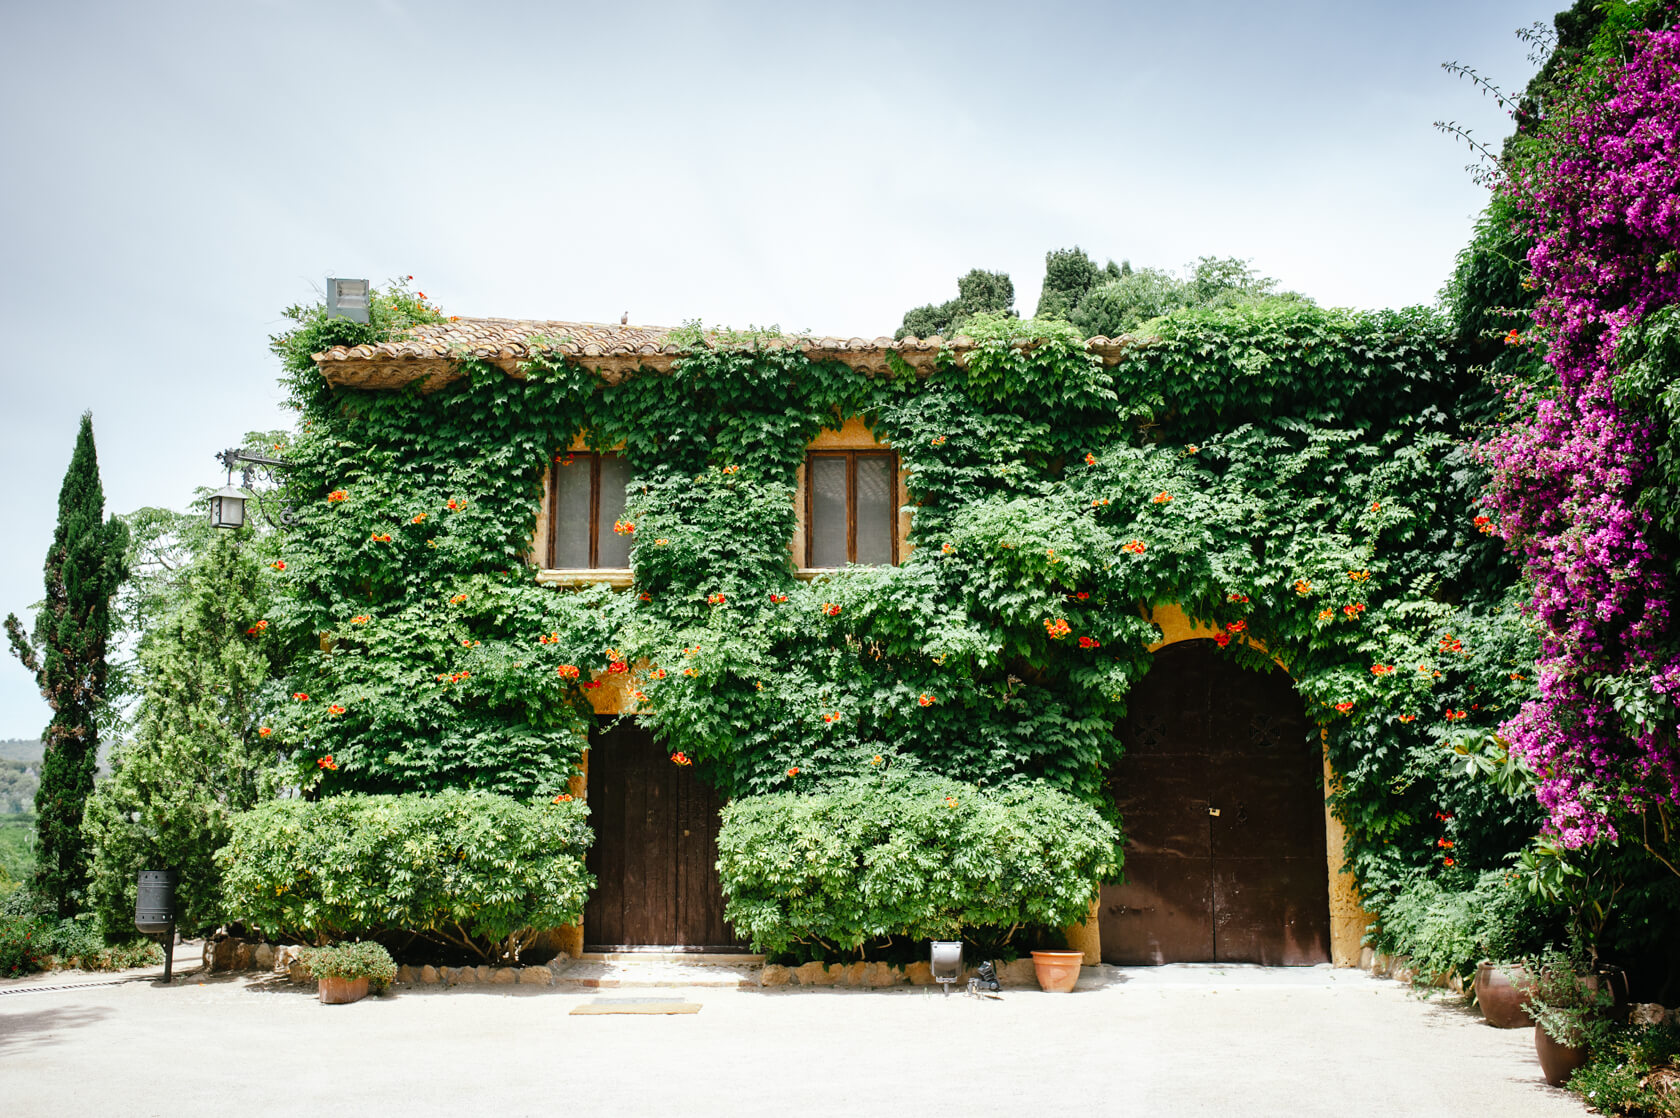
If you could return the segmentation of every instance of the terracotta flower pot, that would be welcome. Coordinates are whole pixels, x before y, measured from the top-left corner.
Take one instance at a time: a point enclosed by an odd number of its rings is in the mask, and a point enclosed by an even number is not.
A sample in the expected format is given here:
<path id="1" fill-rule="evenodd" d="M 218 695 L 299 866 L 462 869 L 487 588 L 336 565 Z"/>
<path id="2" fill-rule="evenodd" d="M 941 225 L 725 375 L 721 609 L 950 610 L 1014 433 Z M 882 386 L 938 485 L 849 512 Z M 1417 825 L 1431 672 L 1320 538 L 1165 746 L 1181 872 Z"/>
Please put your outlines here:
<path id="1" fill-rule="evenodd" d="M 369 989 L 369 983 L 366 976 L 353 979 L 340 977 L 323 977 L 319 979 L 318 988 L 319 1001 L 323 1004 L 346 1004 L 356 1002 L 367 996 Z"/>
<path id="2" fill-rule="evenodd" d="M 1036 950 L 1031 952 L 1037 978 L 1042 990 L 1049 992 L 1071 992 L 1078 980 L 1084 957 L 1082 952 L 1061 950 L 1044 951 Z"/>
<path id="3" fill-rule="evenodd" d="M 1545 1081 L 1551 1086 L 1562 1087 L 1566 1085 L 1572 1074 L 1588 1061 L 1589 1051 L 1585 1046 L 1577 1047 L 1560 1044 L 1552 1039 L 1538 1023 L 1534 1033 L 1536 1049 Z"/>
<path id="4" fill-rule="evenodd" d="M 1504 965 L 1483 960 L 1477 969 L 1474 981 L 1474 989 L 1477 1003 L 1488 1023 L 1497 1028 L 1517 1028 L 1534 1026 L 1534 1020 L 1523 1008 L 1523 1003 L 1532 997 L 1533 979 L 1521 964 Z"/>

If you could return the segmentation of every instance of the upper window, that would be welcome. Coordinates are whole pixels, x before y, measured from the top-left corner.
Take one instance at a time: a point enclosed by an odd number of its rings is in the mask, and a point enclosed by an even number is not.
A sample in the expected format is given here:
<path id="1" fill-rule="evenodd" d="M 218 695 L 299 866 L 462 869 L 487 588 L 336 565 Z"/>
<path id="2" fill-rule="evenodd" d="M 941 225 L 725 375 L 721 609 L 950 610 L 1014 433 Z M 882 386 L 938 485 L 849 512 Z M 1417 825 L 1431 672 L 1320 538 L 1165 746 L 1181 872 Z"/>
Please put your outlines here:
<path id="1" fill-rule="evenodd" d="M 850 563 L 883 565 L 897 563 L 897 456 L 891 452 L 865 451 L 813 451 L 807 457 L 807 560 L 810 567 L 839 567 Z"/>
<path id="2" fill-rule="evenodd" d="M 627 568 L 629 564 L 630 536 L 613 531 L 624 511 L 629 472 L 626 461 L 618 455 L 587 452 L 570 452 L 554 465 L 550 501 L 550 553 L 552 566 L 559 569 Z"/>

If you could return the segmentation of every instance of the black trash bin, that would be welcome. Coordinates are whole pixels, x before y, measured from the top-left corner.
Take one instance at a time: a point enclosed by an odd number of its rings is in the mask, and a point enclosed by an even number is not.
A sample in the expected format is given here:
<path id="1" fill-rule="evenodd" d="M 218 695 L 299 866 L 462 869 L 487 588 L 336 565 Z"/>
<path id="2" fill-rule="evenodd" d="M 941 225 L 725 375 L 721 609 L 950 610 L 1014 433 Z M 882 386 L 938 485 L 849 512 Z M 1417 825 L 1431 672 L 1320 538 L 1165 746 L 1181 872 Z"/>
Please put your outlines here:
<path id="1" fill-rule="evenodd" d="M 138 872 L 135 924 L 139 932 L 161 936 L 165 958 L 165 968 L 163 980 L 168 983 L 172 977 L 172 963 L 175 917 L 175 893 L 178 875 L 172 870 L 143 870 Z"/>

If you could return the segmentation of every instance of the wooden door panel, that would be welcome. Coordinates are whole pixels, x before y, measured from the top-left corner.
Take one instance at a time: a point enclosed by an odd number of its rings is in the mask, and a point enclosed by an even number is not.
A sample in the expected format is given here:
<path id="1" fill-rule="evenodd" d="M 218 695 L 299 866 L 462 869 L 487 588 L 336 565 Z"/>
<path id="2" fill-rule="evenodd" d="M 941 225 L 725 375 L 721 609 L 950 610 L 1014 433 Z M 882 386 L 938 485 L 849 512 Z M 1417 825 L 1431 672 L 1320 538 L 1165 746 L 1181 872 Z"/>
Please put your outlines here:
<path id="1" fill-rule="evenodd" d="M 1212 959 L 1214 951 L 1212 905 L 1211 859 L 1148 855 L 1127 856 L 1125 883 L 1101 886 L 1099 928 L 1103 961 L 1122 965 L 1151 965 Z"/>
<path id="2" fill-rule="evenodd" d="M 1176 644 L 1159 651 L 1149 674 L 1134 689 L 1120 735 L 1126 751 L 1111 773 L 1110 788 L 1127 833 L 1125 883 L 1102 888 L 1100 926 L 1104 961 L 1136 965 L 1180 961 L 1221 961 L 1297 965 L 1328 961 L 1328 906 L 1320 765 L 1300 701 L 1286 674 L 1242 671 L 1206 640 Z"/>
<path id="3" fill-rule="evenodd" d="M 1250 858 L 1227 857 L 1217 860 L 1213 878 L 1213 898 L 1217 960 L 1280 966 L 1311 965 L 1329 960 L 1329 924 L 1326 891 L 1326 862 L 1322 857 Z"/>
<path id="4" fill-rule="evenodd" d="M 646 732 L 633 727 L 621 727 L 592 739 L 587 793 L 596 837 L 587 862 L 598 882 L 586 905 L 584 935 L 590 947 L 734 948 L 738 940 L 722 920 L 723 900 L 716 870 L 720 801 L 688 768 L 676 766 Z"/>

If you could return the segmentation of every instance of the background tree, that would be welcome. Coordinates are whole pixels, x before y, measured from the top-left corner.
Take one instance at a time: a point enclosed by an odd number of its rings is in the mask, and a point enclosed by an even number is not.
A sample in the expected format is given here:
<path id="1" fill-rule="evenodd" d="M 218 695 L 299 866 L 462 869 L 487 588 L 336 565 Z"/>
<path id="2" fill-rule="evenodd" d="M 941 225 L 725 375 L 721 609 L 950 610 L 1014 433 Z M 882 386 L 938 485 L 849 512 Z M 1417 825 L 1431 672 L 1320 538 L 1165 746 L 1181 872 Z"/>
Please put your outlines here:
<path id="1" fill-rule="evenodd" d="M 221 923 L 220 876 L 212 856 L 230 837 L 229 817 L 271 796 L 278 780 L 275 752 L 261 717 L 272 672 L 267 612 L 271 596 L 262 558 L 247 531 L 206 539 L 198 557 L 175 573 L 169 610 L 150 624 L 136 657 L 142 693 L 134 737 L 112 751 L 113 772 L 89 799 L 83 829 L 93 853 L 89 900 L 111 928 L 119 925 L 133 909 L 136 870 L 173 867 L 180 875 L 181 926 L 192 931 Z"/>
<path id="2" fill-rule="evenodd" d="M 1278 291 L 1279 280 L 1263 276 L 1247 261 L 1234 257 L 1203 256 L 1190 266 L 1183 279 L 1162 269 L 1144 268 L 1134 272 L 1126 262 L 1112 277 L 1086 291 L 1067 317 L 1088 337 L 1099 335 L 1113 337 L 1133 331 L 1143 324 L 1175 310 L 1235 307 L 1264 303 L 1311 304 L 1311 300 L 1299 293 Z"/>
<path id="3" fill-rule="evenodd" d="M 1068 318 L 1086 294 L 1103 282 L 1121 279 L 1123 268 L 1110 260 L 1105 268 L 1098 268 L 1078 245 L 1070 249 L 1053 250 L 1046 253 L 1046 272 L 1035 314 L 1039 318 Z"/>
<path id="4" fill-rule="evenodd" d="M 14 613 L 5 622 L 13 651 L 35 677 L 54 714 L 46 730 L 40 786 L 36 798 L 38 841 L 34 884 L 39 895 L 63 917 L 74 913 L 87 877 L 87 858 L 81 830 L 84 805 L 92 790 L 107 683 L 106 651 L 111 631 L 111 601 L 124 578 L 127 529 L 119 519 L 104 520 L 104 502 L 90 413 L 84 413 L 73 455 L 60 492 L 58 521 L 45 566 L 45 592 L 31 639 Z"/>
<path id="5" fill-rule="evenodd" d="M 930 304 L 915 308 L 905 314 L 903 323 L 895 334 L 895 339 L 906 337 L 953 336 L 970 316 L 980 313 L 1004 313 L 1014 317 L 1014 286 L 1007 273 L 974 269 L 958 280 L 959 293 L 957 298 L 938 305 Z"/>

